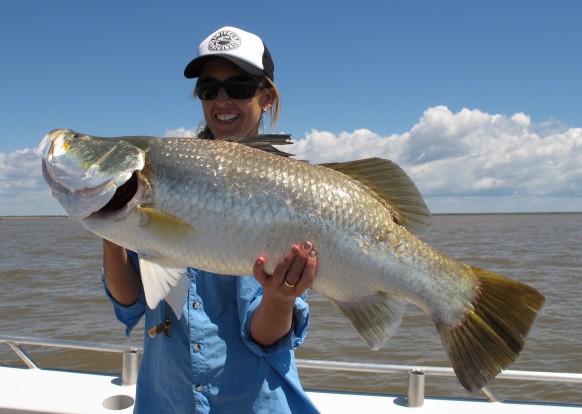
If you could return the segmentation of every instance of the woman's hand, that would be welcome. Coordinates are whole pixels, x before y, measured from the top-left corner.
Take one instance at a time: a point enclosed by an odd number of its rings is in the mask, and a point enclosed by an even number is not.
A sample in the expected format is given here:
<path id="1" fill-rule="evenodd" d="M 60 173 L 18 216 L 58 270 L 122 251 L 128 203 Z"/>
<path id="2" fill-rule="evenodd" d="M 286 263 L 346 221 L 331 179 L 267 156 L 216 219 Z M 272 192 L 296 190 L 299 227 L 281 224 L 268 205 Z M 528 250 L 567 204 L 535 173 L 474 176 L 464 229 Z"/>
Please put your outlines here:
<path id="1" fill-rule="evenodd" d="M 272 275 L 267 274 L 264 268 L 266 259 L 259 257 L 256 261 L 253 268 L 253 274 L 263 288 L 264 293 L 261 303 L 255 312 L 251 321 L 251 335 L 255 341 L 264 346 L 272 345 L 288 333 L 291 328 L 295 298 L 301 296 L 311 285 L 315 279 L 317 266 L 317 255 L 312 242 L 306 241 L 301 245 L 293 245 L 276 265 Z"/>
<path id="2" fill-rule="evenodd" d="M 311 285 L 315 277 L 317 262 L 317 257 L 313 243 L 309 241 L 305 241 L 302 245 L 293 245 L 275 267 L 272 275 L 267 274 L 264 269 L 265 259 L 261 257 L 257 259 L 253 268 L 253 275 L 263 287 L 265 294 L 274 296 L 282 300 L 294 299 L 304 293 Z"/>

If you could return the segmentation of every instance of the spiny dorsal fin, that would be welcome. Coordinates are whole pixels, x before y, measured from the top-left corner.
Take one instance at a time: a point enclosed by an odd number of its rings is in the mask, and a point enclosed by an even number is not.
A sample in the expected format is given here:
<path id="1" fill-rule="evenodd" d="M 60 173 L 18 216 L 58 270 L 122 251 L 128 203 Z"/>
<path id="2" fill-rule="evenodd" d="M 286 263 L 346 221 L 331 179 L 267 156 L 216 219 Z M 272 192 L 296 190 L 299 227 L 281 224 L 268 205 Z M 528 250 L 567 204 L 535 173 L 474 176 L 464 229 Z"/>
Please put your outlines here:
<path id="1" fill-rule="evenodd" d="M 430 226 L 431 214 L 415 184 L 399 166 L 391 161 L 379 158 L 369 158 L 360 160 L 340 163 L 329 163 L 321 165 L 347 175 L 363 184 L 372 190 L 382 199 L 387 202 L 395 213 L 395 222 L 403 226 L 416 235 L 424 235 Z"/>
<path id="2" fill-rule="evenodd" d="M 287 134 L 260 134 L 244 137 L 231 137 L 224 140 L 227 141 L 238 143 L 257 149 L 276 155 L 287 157 L 290 157 L 294 155 L 280 150 L 273 145 L 285 145 L 294 144 L 291 140 L 291 136 Z"/>

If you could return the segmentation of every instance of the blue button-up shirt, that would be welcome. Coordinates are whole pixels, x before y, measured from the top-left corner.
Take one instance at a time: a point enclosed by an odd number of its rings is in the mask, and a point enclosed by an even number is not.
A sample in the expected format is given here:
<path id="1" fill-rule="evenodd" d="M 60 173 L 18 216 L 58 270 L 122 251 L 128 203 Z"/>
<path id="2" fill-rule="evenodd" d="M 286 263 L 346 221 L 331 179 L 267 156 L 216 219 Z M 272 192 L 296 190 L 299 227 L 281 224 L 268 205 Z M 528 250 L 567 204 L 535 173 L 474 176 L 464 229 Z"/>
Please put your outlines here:
<path id="1" fill-rule="evenodd" d="M 135 304 L 128 306 L 121 305 L 112 298 L 106 287 L 106 292 L 113 304 L 117 318 L 126 325 L 127 336 L 145 313 L 144 352 L 137 383 L 135 413 L 314 413 L 318 412 L 302 389 L 296 369 L 293 351 L 304 341 L 309 321 L 308 306 L 303 297 L 296 299 L 292 329 L 286 336 L 270 347 L 263 347 L 253 341 L 250 335 L 250 320 L 262 297 L 262 288 L 253 276 L 236 277 L 220 275 L 189 268 L 188 273 L 191 280 L 187 299 L 180 321 L 170 310 L 171 326 L 170 337 L 162 333 L 153 338 L 148 337 L 147 330 L 163 321 L 167 314 L 167 305 L 163 301 L 153 310 L 147 307 L 143 293 Z M 130 254 L 132 261 L 137 264 L 135 254 Z"/>

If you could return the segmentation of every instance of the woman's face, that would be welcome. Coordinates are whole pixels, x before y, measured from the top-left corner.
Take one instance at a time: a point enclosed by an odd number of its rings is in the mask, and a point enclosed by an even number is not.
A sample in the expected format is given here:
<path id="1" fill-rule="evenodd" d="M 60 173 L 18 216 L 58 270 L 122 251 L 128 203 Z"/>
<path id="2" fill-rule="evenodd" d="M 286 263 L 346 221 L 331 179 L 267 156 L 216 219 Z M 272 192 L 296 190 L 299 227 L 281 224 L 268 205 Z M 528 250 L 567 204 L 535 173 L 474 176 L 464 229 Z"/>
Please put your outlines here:
<path id="1" fill-rule="evenodd" d="M 223 139 L 235 136 L 245 136 L 257 134 L 263 109 L 269 109 L 273 104 L 275 93 L 274 88 L 259 88 L 254 96 L 248 99 L 235 99 L 228 97 L 225 91 L 221 87 L 216 98 L 211 100 L 201 100 L 205 119 L 208 126 L 212 132 L 215 139 Z M 228 60 L 221 58 L 216 58 L 206 63 L 201 71 L 200 78 L 213 78 L 222 82 L 230 78 L 240 76 L 249 76 L 246 72 Z"/>

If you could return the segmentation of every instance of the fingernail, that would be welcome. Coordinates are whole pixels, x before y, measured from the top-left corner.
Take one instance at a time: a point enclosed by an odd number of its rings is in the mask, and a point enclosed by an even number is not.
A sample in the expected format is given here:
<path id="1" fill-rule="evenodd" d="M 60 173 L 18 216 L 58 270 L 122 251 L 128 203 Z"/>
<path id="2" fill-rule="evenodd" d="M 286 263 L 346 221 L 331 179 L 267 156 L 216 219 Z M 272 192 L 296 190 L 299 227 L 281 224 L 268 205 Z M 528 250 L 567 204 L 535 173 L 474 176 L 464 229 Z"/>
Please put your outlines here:
<path id="1" fill-rule="evenodd" d="M 310 258 L 315 258 L 316 256 L 316 251 L 314 250 L 312 250 L 309 255 Z"/>
<path id="2" fill-rule="evenodd" d="M 257 265 L 262 265 L 264 262 L 264 258 L 261 257 L 257 259 L 256 262 Z"/>
<path id="3" fill-rule="evenodd" d="M 306 241 L 303 246 L 304 250 L 308 250 L 312 248 L 312 243 L 308 241 Z"/>
<path id="4" fill-rule="evenodd" d="M 300 249 L 299 246 L 295 245 L 293 245 L 291 251 L 294 254 L 298 253 Z"/>

